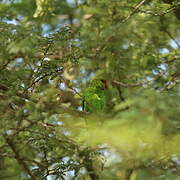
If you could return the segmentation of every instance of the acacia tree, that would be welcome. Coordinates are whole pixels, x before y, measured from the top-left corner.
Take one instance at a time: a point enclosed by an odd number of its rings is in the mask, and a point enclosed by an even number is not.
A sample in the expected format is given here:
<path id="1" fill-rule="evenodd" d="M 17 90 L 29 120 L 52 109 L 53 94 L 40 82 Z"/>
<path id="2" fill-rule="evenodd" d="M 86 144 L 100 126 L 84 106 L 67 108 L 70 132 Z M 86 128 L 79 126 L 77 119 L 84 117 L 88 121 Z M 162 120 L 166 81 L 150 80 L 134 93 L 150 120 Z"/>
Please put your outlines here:
<path id="1" fill-rule="evenodd" d="M 179 40 L 180 36 L 179 26 L 180 20 L 180 2 L 176 0 L 141 0 L 124 0 L 118 1 L 100 0 L 76 0 L 72 1 L 58 0 L 1 0 L 0 9 L 0 132 L 0 179 L 14 180 L 25 179 L 39 180 L 44 179 L 50 179 L 135 180 L 153 180 L 179 179 L 180 137 L 179 133 L 180 121 L 179 104 L 180 46 Z M 82 111 L 82 102 L 84 98 L 84 91 L 87 87 L 90 80 L 95 78 L 107 80 L 108 88 L 104 89 L 106 103 L 105 108 L 102 112 L 88 112 Z"/>

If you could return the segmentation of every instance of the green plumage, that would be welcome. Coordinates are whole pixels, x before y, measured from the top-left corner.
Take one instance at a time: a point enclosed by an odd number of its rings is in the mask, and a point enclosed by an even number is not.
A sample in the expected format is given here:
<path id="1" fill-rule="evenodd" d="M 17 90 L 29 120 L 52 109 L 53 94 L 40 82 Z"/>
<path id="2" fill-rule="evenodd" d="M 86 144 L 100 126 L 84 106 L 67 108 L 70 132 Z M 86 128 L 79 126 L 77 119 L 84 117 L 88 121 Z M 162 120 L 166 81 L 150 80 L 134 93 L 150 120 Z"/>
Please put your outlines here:
<path id="1" fill-rule="evenodd" d="M 100 112 L 104 110 L 105 106 L 105 98 L 104 83 L 100 80 L 95 79 L 90 82 L 89 87 L 85 89 L 84 94 L 84 110 L 87 112 Z"/>

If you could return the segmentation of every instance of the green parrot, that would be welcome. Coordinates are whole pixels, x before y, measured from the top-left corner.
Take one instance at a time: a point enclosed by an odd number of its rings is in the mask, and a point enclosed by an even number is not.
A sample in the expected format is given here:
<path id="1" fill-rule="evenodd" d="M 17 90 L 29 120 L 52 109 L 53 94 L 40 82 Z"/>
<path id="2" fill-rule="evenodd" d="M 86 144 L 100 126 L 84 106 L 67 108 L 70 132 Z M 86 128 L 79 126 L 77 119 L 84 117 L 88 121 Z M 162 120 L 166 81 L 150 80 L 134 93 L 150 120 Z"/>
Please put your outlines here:
<path id="1" fill-rule="evenodd" d="M 89 86 L 85 89 L 84 94 L 83 107 L 83 111 L 90 112 L 102 112 L 104 110 L 105 106 L 105 90 L 107 87 L 107 80 L 98 79 L 94 79 L 90 81 Z"/>

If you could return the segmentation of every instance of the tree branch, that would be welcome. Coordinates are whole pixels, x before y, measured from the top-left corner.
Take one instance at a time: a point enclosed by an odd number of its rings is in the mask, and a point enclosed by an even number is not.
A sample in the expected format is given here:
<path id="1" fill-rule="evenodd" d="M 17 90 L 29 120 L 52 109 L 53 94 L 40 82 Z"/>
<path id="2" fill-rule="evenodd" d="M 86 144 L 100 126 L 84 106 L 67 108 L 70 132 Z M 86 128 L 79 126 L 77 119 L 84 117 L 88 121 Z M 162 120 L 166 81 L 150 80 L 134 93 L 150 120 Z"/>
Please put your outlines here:
<path id="1" fill-rule="evenodd" d="M 31 88 L 37 83 L 45 78 L 45 77 L 50 76 L 54 74 L 59 72 L 63 72 L 63 71 L 62 67 L 61 69 L 56 69 L 56 70 L 49 73 L 47 73 L 39 77 L 33 81 L 30 85 L 31 86 L 28 86 L 27 90 Z"/>
<path id="2" fill-rule="evenodd" d="M 180 44 L 178 42 L 167 29 L 162 30 L 174 41 L 178 48 L 180 48 Z"/>
<path id="3" fill-rule="evenodd" d="M 112 84 L 117 86 L 118 84 L 118 86 L 127 87 L 125 88 L 130 87 L 136 87 L 144 85 L 142 83 L 130 84 L 125 84 L 125 83 L 114 80 L 113 79 Z"/>
<path id="4" fill-rule="evenodd" d="M 147 0 L 143 0 L 141 1 L 135 6 L 133 11 L 121 22 L 124 22 L 131 18 L 138 10 Z"/>
<path id="5" fill-rule="evenodd" d="M 20 154 L 16 148 L 14 143 L 13 142 L 12 138 L 11 138 L 6 135 L 5 134 L 5 139 L 7 143 L 15 155 L 15 158 L 19 164 L 24 170 L 31 178 L 33 180 L 38 180 L 40 179 L 36 178 L 37 177 L 33 175 L 33 174 L 26 163 L 23 161 L 23 158 L 21 158 Z"/>

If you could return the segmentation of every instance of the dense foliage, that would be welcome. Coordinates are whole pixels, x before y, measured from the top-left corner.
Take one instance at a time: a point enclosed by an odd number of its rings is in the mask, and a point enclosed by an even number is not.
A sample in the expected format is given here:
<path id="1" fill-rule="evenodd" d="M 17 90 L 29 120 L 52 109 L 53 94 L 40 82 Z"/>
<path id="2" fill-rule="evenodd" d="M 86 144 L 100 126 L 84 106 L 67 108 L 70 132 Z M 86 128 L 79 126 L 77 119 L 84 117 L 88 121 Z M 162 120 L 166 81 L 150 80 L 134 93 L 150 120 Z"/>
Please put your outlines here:
<path id="1" fill-rule="evenodd" d="M 34 180 L 49 179 L 74 179 L 79 180 L 83 179 L 100 180 L 180 180 L 180 136 L 179 132 L 180 126 L 180 88 L 179 84 L 180 80 L 180 4 L 179 0 L 78 0 L 0 0 L 0 147 L 0 180 L 9 180 L 30 179 Z M 88 103 L 84 97 L 88 87 L 93 89 L 93 85 L 89 83 L 92 79 L 107 80 L 108 88 L 102 89 L 103 99 L 103 106 L 102 111 L 96 110 L 83 111 L 82 102 Z M 89 101 L 95 102 L 92 93 L 87 96 Z"/>

